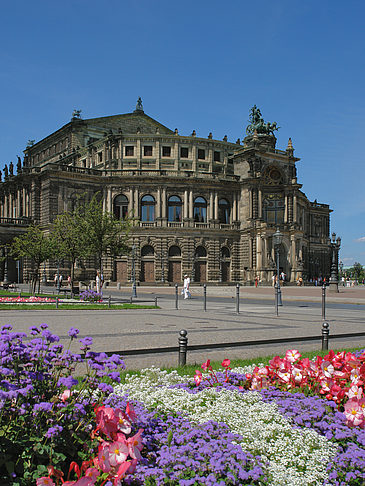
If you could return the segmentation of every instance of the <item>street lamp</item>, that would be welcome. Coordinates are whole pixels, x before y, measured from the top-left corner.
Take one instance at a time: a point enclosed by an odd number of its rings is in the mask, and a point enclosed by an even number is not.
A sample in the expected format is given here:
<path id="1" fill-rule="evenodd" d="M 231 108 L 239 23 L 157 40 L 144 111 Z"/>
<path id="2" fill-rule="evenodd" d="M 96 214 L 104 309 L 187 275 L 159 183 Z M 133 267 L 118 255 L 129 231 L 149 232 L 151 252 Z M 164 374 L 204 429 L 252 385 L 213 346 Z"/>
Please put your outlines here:
<path id="1" fill-rule="evenodd" d="M 8 282 L 8 248 L 5 244 L 4 249 L 4 284 L 8 284 L 9 280 Z"/>
<path id="2" fill-rule="evenodd" d="M 164 285 L 165 281 L 165 271 L 164 262 L 165 254 L 164 250 L 161 250 L 161 281 Z"/>
<path id="3" fill-rule="evenodd" d="M 46 264 L 44 261 L 43 274 L 43 283 L 45 284 L 47 283 L 46 272 Z"/>
<path id="4" fill-rule="evenodd" d="M 273 239 L 274 247 L 276 252 L 277 274 L 277 281 L 275 287 L 275 295 L 276 313 L 277 317 L 278 315 L 278 306 L 282 306 L 281 292 L 280 283 L 280 277 L 279 273 L 280 265 L 279 267 L 280 261 L 280 246 L 282 242 L 283 238 L 283 234 L 279 231 L 278 227 L 276 231 L 273 235 Z"/>
<path id="5" fill-rule="evenodd" d="M 330 240 L 331 254 L 331 274 L 329 282 L 329 290 L 333 292 L 338 292 L 338 271 L 339 251 L 341 244 L 341 238 L 339 237 L 336 238 L 336 234 L 334 231 L 332 234 L 332 240 Z"/>
<path id="6" fill-rule="evenodd" d="M 135 255 L 136 247 L 134 243 L 132 246 L 132 298 L 137 298 L 136 285 L 135 265 Z"/>

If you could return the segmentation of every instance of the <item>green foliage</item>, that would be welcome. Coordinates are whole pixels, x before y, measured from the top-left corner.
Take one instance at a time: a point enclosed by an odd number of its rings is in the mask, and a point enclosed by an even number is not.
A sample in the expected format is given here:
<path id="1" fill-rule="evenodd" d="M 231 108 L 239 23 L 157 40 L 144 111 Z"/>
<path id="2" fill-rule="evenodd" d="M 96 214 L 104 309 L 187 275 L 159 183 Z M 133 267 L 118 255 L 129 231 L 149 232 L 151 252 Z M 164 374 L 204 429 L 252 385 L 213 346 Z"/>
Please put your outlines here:
<path id="1" fill-rule="evenodd" d="M 73 285 L 74 277 L 74 271 L 76 260 L 86 255 L 85 244 L 85 221 L 80 212 L 79 206 L 71 212 L 66 212 L 58 216 L 54 222 L 51 237 L 53 245 L 53 254 L 57 259 L 66 258 L 70 261 L 71 265 L 70 271 L 71 281 L 71 285 Z"/>
<path id="2" fill-rule="evenodd" d="M 34 266 L 34 271 L 32 277 L 32 290 L 34 294 L 36 290 L 36 286 L 39 276 L 40 265 L 51 257 L 53 250 L 51 239 L 46 235 L 39 225 L 31 225 L 23 235 L 14 238 L 11 249 L 12 256 L 17 259 L 24 258 L 29 258 Z"/>
<path id="3" fill-rule="evenodd" d="M 98 200 L 96 194 L 89 203 L 85 204 L 82 212 L 85 235 L 85 250 L 88 255 L 95 255 L 98 259 L 99 268 L 101 269 L 102 257 L 108 255 L 115 256 L 124 254 L 130 251 L 127 244 L 127 240 L 130 227 L 130 220 L 117 220 L 113 214 L 103 211 L 102 202 Z"/>
<path id="4" fill-rule="evenodd" d="M 344 272 L 346 276 L 357 280 L 361 282 L 365 277 L 365 268 L 359 262 L 355 262 L 353 266 L 345 270 Z"/>

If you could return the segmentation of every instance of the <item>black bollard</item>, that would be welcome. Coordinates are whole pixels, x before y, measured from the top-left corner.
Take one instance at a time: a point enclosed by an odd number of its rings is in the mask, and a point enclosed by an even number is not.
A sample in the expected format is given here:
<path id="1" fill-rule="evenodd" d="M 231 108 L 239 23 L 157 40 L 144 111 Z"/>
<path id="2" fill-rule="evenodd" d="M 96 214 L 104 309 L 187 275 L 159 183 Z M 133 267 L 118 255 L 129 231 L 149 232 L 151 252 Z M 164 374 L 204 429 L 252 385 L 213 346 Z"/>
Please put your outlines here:
<path id="1" fill-rule="evenodd" d="M 328 350 L 329 334 L 329 324 L 326 322 L 325 321 L 322 325 L 322 351 L 326 351 Z"/>
<path id="2" fill-rule="evenodd" d="M 276 312 L 276 316 L 278 316 L 278 310 L 279 302 L 278 298 L 279 300 L 278 291 L 278 286 L 276 282 L 275 284 L 275 304 Z"/>
<path id="3" fill-rule="evenodd" d="M 59 298 L 57 295 L 56 300 L 56 309 L 60 308 L 59 307 Z"/>
<path id="4" fill-rule="evenodd" d="M 203 304 L 204 312 L 208 311 L 207 310 L 206 305 L 206 301 L 207 293 L 206 295 L 207 287 L 205 283 L 203 286 L 203 296 L 204 294 Z"/>
<path id="5" fill-rule="evenodd" d="M 156 308 L 157 306 L 157 296 L 155 296 L 154 300 L 154 304 Z"/>
<path id="6" fill-rule="evenodd" d="M 239 299 L 240 285 L 238 282 L 236 285 L 236 313 L 239 314 Z"/>
<path id="7" fill-rule="evenodd" d="M 326 286 L 327 285 L 323 284 L 322 289 L 322 320 L 324 320 L 326 319 L 325 314 L 325 310 L 326 290 Z"/>
<path id="8" fill-rule="evenodd" d="M 188 340 L 187 335 L 187 331 L 183 329 L 184 330 L 180 330 L 178 342 L 179 342 L 179 348 L 178 365 L 181 366 L 186 366 L 187 348 Z"/>
<path id="9" fill-rule="evenodd" d="M 177 311 L 178 309 L 178 284 L 175 284 L 175 307 Z"/>
<path id="10" fill-rule="evenodd" d="M 111 295 L 109 295 L 108 302 L 108 308 L 112 307 L 111 306 Z"/>

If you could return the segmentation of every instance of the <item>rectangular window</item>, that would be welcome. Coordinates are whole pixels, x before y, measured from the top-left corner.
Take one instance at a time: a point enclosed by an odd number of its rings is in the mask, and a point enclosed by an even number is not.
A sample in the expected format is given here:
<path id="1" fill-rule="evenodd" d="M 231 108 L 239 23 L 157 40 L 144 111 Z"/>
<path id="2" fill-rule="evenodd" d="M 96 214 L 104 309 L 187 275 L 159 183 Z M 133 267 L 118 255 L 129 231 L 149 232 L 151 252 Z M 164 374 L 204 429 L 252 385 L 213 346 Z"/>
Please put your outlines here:
<path id="1" fill-rule="evenodd" d="M 134 146 L 126 146 L 125 149 L 125 156 L 134 156 Z"/>
<path id="2" fill-rule="evenodd" d="M 152 146 L 144 146 L 144 156 L 147 157 L 152 157 Z"/>
<path id="3" fill-rule="evenodd" d="M 216 162 L 220 162 L 221 160 L 221 153 L 218 151 L 214 151 L 213 160 Z"/>
<path id="4" fill-rule="evenodd" d="M 189 151 L 187 147 L 181 147 L 180 150 L 180 157 L 183 158 L 188 158 Z"/>
<path id="5" fill-rule="evenodd" d="M 99 152 L 98 155 L 98 161 L 101 162 L 102 162 L 103 158 L 103 156 L 102 152 Z"/>
<path id="6" fill-rule="evenodd" d="M 171 157 L 171 147 L 167 146 L 163 146 L 162 149 L 162 157 Z"/>
<path id="7" fill-rule="evenodd" d="M 203 149 L 198 149 L 198 159 L 203 160 L 205 160 L 205 150 Z"/>

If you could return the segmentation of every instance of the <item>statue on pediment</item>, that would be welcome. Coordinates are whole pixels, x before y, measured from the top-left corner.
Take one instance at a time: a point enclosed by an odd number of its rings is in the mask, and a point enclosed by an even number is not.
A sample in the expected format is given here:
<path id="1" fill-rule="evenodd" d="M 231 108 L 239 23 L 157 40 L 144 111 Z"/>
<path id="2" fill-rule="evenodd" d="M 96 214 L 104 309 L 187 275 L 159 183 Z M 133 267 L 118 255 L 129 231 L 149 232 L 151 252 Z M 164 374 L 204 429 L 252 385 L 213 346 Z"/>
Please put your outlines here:
<path id="1" fill-rule="evenodd" d="M 273 135 L 273 132 L 279 129 L 276 122 L 272 123 L 268 122 L 265 122 L 262 116 L 260 109 L 255 105 L 251 109 L 249 118 L 250 124 L 246 127 L 246 132 L 248 135 L 252 135 L 255 133 L 260 134 Z"/>

